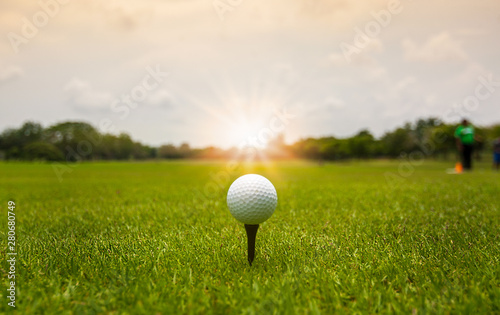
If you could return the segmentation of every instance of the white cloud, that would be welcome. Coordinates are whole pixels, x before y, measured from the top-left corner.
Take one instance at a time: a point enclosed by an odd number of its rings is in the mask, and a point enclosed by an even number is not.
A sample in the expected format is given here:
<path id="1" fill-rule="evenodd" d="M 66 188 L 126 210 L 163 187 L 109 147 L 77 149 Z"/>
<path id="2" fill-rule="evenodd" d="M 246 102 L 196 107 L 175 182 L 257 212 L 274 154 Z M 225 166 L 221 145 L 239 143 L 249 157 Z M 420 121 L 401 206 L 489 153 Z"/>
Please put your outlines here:
<path id="1" fill-rule="evenodd" d="M 478 28 L 462 28 L 457 31 L 457 34 L 464 36 L 482 36 L 488 33 L 486 29 Z"/>
<path id="2" fill-rule="evenodd" d="M 443 32 L 429 38 L 424 44 L 419 47 L 415 42 L 409 39 L 403 40 L 402 44 L 404 52 L 405 58 L 410 61 L 417 61 L 436 62 L 453 60 L 457 61 L 467 60 L 468 56 L 462 46 L 462 42 L 451 37 L 451 35 L 447 32 Z"/>
<path id="3" fill-rule="evenodd" d="M 22 76 L 24 72 L 20 67 L 11 65 L 3 69 L 0 69 L 0 85 L 4 83 L 12 80 Z"/>
<path id="4" fill-rule="evenodd" d="M 369 81 L 378 80 L 379 80 L 383 79 L 387 77 L 388 73 L 387 69 L 383 66 L 374 61 L 373 64 L 365 74 L 364 78 Z"/>
<path id="5" fill-rule="evenodd" d="M 353 46 L 353 51 L 346 52 L 345 54 L 341 53 L 334 53 L 330 54 L 329 58 L 331 63 L 335 66 L 343 66 L 351 64 L 356 65 L 376 65 L 376 60 L 372 56 L 373 53 L 379 53 L 384 51 L 384 45 L 380 39 L 374 38 L 370 38 L 363 47 L 358 47 L 350 43 L 349 45 Z"/>
<path id="6" fill-rule="evenodd" d="M 438 98 L 435 92 L 424 97 L 424 101 L 426 106 L 429 107 L 431 107 L 437 104 L 438 104 Z"/>
<path id="7" fill-rule="evenodd" d="M 64 90 L 67 94 L 68 98 L 72 105 L 84 109 L 101 109 L 108 108 L 113 100 L 113 96 L 109 93 L 95 90 L 90 84 L 89 82 L 82 80 L 78 78 L 73 78 L 68 82 L 64 88 Z"/>
<path id="8" fill-rule="evenodd" d="M 140 24 L 148 22 L 155 11 L 150 7 L 146 7 L 145 3 L 137 2 L 136 3 L 117 1 L 109 1 L 103 2 L 99 1 L 95 1 L 91 3 L 93 7 L 93 11 L 100 13 L 101 17 L 106 20 L 108 25 L 115 29 L 127 32 L 135 30 Z"/>
<path id="9" fill-rule="evenodd" d="M 338 53 L 332 53 L 331 55 L 330 53 L 329 59 L 331 62 L 333 66 L 342 66 L 347 65 L 347 62 L 345 58 L 342 54 Z"/>
<path id="10" fill-rule="evenodd" d="M 329 108 L 333 108 L 338 109 L 345 107 L 345 102 L 339 98 L 333 96 L 329 96 L 325 101 L 324 105 Z"/>
<path id="11" fill-rule="evenodd" d="M 489 71 L 481 64 L 477 62 L 469 62 L 463 71 L 456 78 L 456 84 L 461 84 L 466 86 L 470 86 L 474 85 L 477 81 L 478 76 L 484 76 L 492 72 L 490 71 Z"/>
<path id="12" fill-rule="evenodd" d="M 168 106 L 172 105 L 173 101 L 173 97 L 170 92 L 164 89 L 159 89 L 159 90 L 152 92 L 148 97 L 146 103 L 153 106 Z"/>
<path id="13" fill-rule="evenodd" d="M 405 89 L 409 86 L 417 82 L 416 78 L 411 76 L 407 76 L 409 77 L 406 77 L 395 84 L 395 88 L 397 91 L 401 91 Z"/>
<path id="14" fill-rule="evenodd" d="M 293 65 L 286 63 L 277 63 L 277 64 L 273 66 L 272 73 L 273 78 L 275 81 L 280 83 L 284 85 L 291 84 L 296 82 L 300 79 L 300 75 L 299 74 L 296 70 Z"/>
<path id="15" fill-rule="evenodd" d="M 376 38 L 372 38 L 367 44 L 364 50 L 366 53 L 375 52 L 381 52 L 384 50 L 384 46 L 381 40 Z"/>
<path id="16" fill-rule="evenodd" d="M 384 86 L 380 88 L 379 92 L 374 93 L 374 99 L 381 104 L 383 104 L 384 114 L 388 117 L 397 117 L 406 114 L 415 109 L 414 105 L 419 103 L 421 98 L 419 90 L 418 82 L 416 78 L 412 76 L 407 76 L 397 80 L 391 80 L 388 78 Z"/>

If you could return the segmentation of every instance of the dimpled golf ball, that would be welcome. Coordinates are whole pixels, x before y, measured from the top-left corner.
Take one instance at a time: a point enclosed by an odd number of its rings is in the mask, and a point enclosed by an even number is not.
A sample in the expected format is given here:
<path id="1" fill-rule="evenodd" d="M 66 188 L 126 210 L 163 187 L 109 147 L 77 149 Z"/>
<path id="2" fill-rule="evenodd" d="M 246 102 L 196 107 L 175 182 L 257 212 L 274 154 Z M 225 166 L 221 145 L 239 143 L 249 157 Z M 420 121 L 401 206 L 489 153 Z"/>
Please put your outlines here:
<path id="1" fill-rule="evenodd" d="M 253 225 L 262 223 L 272 216 L 277 205 L 277 193 L 273 185 L 269 180 L 262 176 L 254 174 L 249 174 L 240 177 L 233 182 L 229 189 L 227 197 L 227 205 L 232 215 L 239 221 L 245 224 L 249 224 Z"/>

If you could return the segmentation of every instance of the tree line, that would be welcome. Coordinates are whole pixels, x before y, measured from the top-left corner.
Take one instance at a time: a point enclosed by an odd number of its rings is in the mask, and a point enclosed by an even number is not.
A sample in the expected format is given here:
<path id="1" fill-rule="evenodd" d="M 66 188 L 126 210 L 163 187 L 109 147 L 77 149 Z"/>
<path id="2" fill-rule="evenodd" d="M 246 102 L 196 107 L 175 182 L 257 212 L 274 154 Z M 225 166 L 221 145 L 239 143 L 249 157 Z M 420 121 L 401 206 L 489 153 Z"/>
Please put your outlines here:
<path id="1" fill-rule="evenodd" d="M 405 154 L 417 154 L 422 157 L 447 159 L 451 155 L 456 153 L 456 144 L 454 133 L 458 124 L 446 124 L 439 119 L 431 117 L 424 119 L 419 119 L 413 123 L 406 123 L 402 126 L 386 133 L 377 140 L 368 130 L 362 130 L 352 137 L 344 138 L 327 137 L 302 139 L 289 147 L 295 156 L 312 159 L 327 160 L 382 158 L 397 158 Z M 500 137 L 500 123 L 486 127 L 475 127 L 476 134 L 480 140 L 475 143 L 475 151 L 478 158 L 483 150 L 491 150 L 493 140 Z"/>
<path id="2" fill-rule="evenodd" d="M 381 158 L 396 158 L 403 154 L 419 152 L 427 157 L 446 157 L 456 151 L 453 133 L 457 125 L 447 124 L 436 118 L 425 118 L 404 125 L 386 133 L 377 140 L 368 130 L 362 130 L 352 137 L 343 138 L 327 137 L 302 139 L 290 145 L 286 145 L 282 134 L 269 142 L 266 148 L 258 151 L 246 148 L 243 155 L 237 148 L 225 150 L 216 147 L 192 148 L 186 143 L 179 145 L 167 144 L 157 147 L 149 146 L 133 140 L 127 133 L 117 135 L 101 133 L 90 124 L 83 122 L 63 122 L 44 128 L 41 124 L 34 122 L 26 122 L 19 128 L 9 128 L 0 133 L 0 158 L 7 160 L 34 160 L 57 161 L 99 160 L 129 160 L 203 158 L 234 158 L 235 156 L 257 158 L 264 156 L 272 158 L 288 158 L 295 157 L 319 160 L 335 160 Z M 476 133 L 482 141 L 476 143 L 476 152 L 490 149 L 491 142 L 500 135 L 500 124 L 487 127 L 476 127 Z"/>

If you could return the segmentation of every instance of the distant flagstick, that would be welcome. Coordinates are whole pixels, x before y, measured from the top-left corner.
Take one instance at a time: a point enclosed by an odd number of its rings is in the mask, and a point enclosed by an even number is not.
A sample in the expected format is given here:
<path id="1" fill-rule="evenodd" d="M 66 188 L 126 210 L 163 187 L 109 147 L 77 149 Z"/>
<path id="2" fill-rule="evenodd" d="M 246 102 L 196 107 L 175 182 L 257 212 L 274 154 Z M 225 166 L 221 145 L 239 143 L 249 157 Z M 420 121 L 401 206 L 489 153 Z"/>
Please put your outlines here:
<path id="1" fill-rule="evenodd" d="M 250 266 L 251 266 L 255 256 L 255 243 L 257 231 L 259 227 L 258 223 L 255 225 L 245 224 L 246 234 L 247 232 L 248 246 L 248 259 Z"/>

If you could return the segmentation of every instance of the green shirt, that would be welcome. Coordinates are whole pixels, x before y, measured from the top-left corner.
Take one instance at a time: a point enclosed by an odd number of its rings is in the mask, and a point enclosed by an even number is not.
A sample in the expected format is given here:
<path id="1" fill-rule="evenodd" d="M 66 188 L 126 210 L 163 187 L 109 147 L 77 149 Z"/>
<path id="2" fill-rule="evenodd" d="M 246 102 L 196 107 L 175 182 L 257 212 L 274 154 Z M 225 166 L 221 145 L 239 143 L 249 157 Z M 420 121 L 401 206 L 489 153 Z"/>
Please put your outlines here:
<path id="1" fill-rule="evenodd" d="M 455 137 L 460 139 L 461 143 L 467 145 L 473 144 L 474 140 L 474 129 L 472 125 L 465 126 L 461 125 L 459 125 L 456 130 L 455 133 Z"/>

